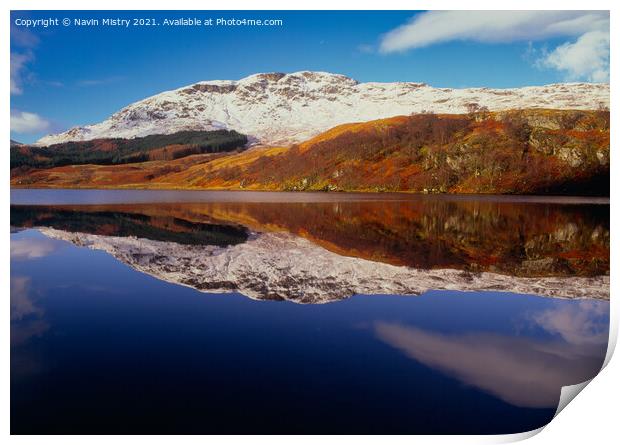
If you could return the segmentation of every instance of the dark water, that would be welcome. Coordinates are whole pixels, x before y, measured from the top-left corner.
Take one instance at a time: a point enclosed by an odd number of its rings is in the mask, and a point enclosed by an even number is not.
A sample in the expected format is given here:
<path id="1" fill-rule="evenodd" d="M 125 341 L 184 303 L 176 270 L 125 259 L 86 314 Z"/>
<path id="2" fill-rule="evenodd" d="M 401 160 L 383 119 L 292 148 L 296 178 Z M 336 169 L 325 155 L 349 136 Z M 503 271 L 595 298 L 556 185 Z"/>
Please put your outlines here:
<path id="1" fill-rule="evenodd" d="M 425 197 L 402 195 L 59 191 L 13 191 L 11 213 L 11 433 L 509 433 L 527 431 L 547 424 L 556 410 L 561 388 L 593 377 L 600 369 L 607 347 L 609 315 L 609 206 L 607 201 L 570 198 Z"/>

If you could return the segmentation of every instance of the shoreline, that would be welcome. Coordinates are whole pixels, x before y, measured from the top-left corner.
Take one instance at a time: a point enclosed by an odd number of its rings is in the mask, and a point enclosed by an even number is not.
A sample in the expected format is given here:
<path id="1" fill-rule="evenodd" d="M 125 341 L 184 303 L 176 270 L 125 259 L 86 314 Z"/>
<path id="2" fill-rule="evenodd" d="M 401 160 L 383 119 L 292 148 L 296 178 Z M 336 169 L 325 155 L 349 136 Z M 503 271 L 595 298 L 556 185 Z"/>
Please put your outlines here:
<path id="1" fill-rule="evenodd" d="M 155 196 L 159 193 L 193 195 L 199 194 L 226 195 L 247 195 L 256 194 L 262 196 L 284 196 L 302 198 L 312 196 L 321 198 L 314 201 L 336 201 L 343 197 L 356 197 L 363 201 L 385 201 L 408 201 L 414 199 L 424 199 L 450 201 L 483 201 L 519 203 L 591 204 L 610 205 L 610 196 L 569 195 L 501 194 L 479 193 L 424 193 L 403 191 L 391 192 L 359 191 L 287 191 L 252 189 L 212 189 L 162 188 L 90 188 L 86 187 L 76 188 L 64 188 L 48 187 L 44 188 L 16 187 L 11 187 L 11 205 L 18 205 L 22 204 L 14 201 L 14 195 L 33 193 L 40 193 L 50 195 L 53 199 L 55 194 L 64 193 L 75 194 L 93 192 L 102 192 L 114 195 L 129 193 Z M 355 199 L 344 199 L 348 201 L 355 201 Z M 305 198 L 300 201 L 310 201 Z M 167 198 L 174 198 L 174 196 L 167 196 Z M 274 202 L 280 202 L 276 198 Z M 166 202 L 173 202 L 166 199 Z"/>

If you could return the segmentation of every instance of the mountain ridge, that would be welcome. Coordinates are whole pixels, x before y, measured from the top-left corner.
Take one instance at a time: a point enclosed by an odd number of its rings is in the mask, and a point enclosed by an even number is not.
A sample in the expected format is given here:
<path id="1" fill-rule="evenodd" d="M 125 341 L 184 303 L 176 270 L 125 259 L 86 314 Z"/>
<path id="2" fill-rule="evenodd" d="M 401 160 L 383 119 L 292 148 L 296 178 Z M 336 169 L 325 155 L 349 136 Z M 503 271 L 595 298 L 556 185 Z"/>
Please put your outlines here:
<path id="1" fill-rule="evenodd" d="M 333 127 L 346 123 L 367 121 L 399 115 L 424 112 L 447 113 L 464 113 L 472 103 L 496 111 L 520 108 L 591 109 L 609 106 L 609 84 L 565 83 L 504 89 L 480 88 L 436 88 L 420 82 L 360 82 L 343 75 L 317 71 L 300 71 L 293 73 L 257 73 L 238 80 L 219 80 L 203 81 L 154 95 L 128 105 L 100 123 L 73 128 L 63 133 L 48 135 L 37 141 L 37 145 L 51 145 L 57 143 L 115 137 L 129 138 L 158 134 L 167 134 L 183 130 L 204 131 L 222 129 L 235 130 L 249 137 L 250 143 L 268 145 L 299 143 Z"/>

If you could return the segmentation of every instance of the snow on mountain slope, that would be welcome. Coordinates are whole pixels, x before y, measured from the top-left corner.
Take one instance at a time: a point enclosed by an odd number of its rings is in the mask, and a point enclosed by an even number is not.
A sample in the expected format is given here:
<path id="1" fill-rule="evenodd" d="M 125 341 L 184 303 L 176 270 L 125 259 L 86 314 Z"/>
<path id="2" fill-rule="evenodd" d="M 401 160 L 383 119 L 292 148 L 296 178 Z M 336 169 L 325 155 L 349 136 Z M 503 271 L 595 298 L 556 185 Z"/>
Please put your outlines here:
<path id="1" fill-rule="evenodd" d="M 161 93 L 125 107 L 101 123 L 75 128 L 63 133 L 43 137 L 37 144 L 41 145 L 108 137 L 132 138 L 152 134 L 168 134 L 183 130 L 233 129 L 248 135 L 251 141 L 268 145 L 300 142 L 339 124 L 364 121 L 423 111 L 439 113 L 464 113 L 469 103 L 477 103 L 492 110 L 529 108 L 582 109 L 597 109 L 600 104 L 609 105 L 609 84 L 574 83 L 510 89 L 472 88 L 464 89 L 436 88 L 420 83 L 403 82 L 387 83 L 360 83 L 346 76 L 322 72 L 303 71 L 290 74 L 276 73 L 256 74 L 237 81 L 214 80 L 201 82 L 175 90 Z"/>
<path id="2" fill-rule="evenodd" d="M 363 259 L 338 255 L 297 236 L 284 233 L 253 233 L 247 242 L 227 247 L 187 245 L 141 238 L 108 236 L 69 232 L 42 226 L 39 231 L 48 237 L 67 241 L 76 245 L 104 251 L 136 270 L 168 282 L 192 287 L 201 291 L 217 293 L 238 292 L 256 300 L 285 300 L 301 303 L 314 304 L 340 300 L 356 294 L 386 294 L 417 295 L 432 289 L 468 291 L 500 291 L 556 297 L 609 299 L 609 276 L 587 277 L 556 277 L 524 278 L 485 272 L 473 274 L 453 269 L 418 269 L 375 262 Z"/>

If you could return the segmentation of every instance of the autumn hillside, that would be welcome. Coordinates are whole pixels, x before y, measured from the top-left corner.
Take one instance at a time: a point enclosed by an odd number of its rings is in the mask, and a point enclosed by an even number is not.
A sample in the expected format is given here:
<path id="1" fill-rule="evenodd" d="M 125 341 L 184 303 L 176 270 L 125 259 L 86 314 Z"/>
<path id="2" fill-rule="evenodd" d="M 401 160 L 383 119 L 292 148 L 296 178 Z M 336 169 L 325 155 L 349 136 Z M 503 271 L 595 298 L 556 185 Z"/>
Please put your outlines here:
<path id="1" fill-rule="evenodd" d="M 339 255 L 362 258 L 372 261 L 424 269 L 456 269 L 469 272 L 492 272 L 518 276 L 597 276 L 609 274 L 609 206 L 595 204 L 574 206 L 550 202 L 543 205 L 498 200 L 438 199 L 421 197 L 412 200 L 332 201 L 308 203 L 296 202 L 224 202 L 75 205 L 11 206 L 11 227 L 52 227 L 59 230 L 108 236 L 130 236 L 190 245 L 233 245 L 245 242 L 250 232 L 279 232 L 292 233 Z"/>
<path id="2" fill-rule="evenodd" d="M 501 112 L 477 111 L 462 115 L 418 114 L 338 126 L 303 143 L 289 147 L 259 147 L 243 152 L 211 157 L 199 155 L 172 161 L 161 161 L 105 167 L 97 166 L 71 166 L 12 174 L 12 185 L 19 187 L 87 187 L 288 190 L 361 191 L 404 191 L 437 193 L 576 194 L 609 195 L 609 112 L 605 110 L 589 111 L 570 111 L 533 109 Z"/>

